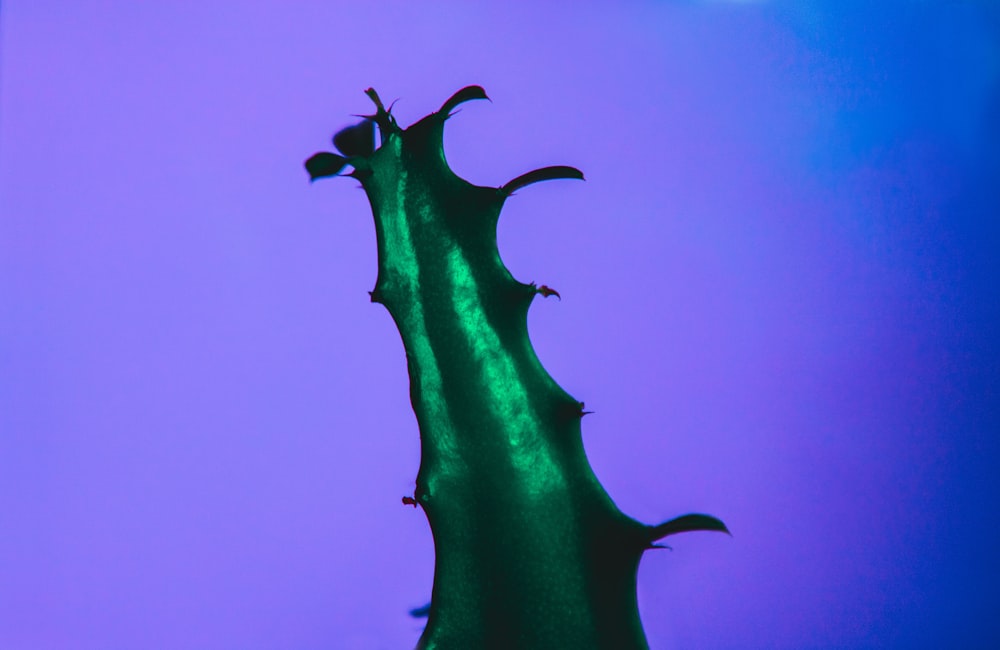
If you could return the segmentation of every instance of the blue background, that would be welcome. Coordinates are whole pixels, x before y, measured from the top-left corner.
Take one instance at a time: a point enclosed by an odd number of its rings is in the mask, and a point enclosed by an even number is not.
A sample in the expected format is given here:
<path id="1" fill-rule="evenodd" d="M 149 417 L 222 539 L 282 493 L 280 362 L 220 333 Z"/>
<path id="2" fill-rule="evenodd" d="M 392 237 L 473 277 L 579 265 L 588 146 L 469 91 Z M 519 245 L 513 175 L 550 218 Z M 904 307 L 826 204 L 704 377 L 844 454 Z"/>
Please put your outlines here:
<path id="1" fill-rule="evenodd" d="M 388 313 L 367 301 L 377 267 L 368 201 L 350 179 L 309 183 L 301 162 L 371 106 L 361 91 L 374 85 L 405 126 L 431 111 L 462 85 L 483 84 L 493 101 L 469 103 L 447 124 L 446 151 L 453 169 L 473 183 L 496 186 L 534 167 L 566 163 L 584 170 L 588 182 L 554 181 L 526 188 L 508 202 L 498 228 L 501 254 L 516 278 L 559 289 L 563 301 L 537 299 L 528 322 L 537 353 L 555 380 L 595 412 L 584 420 L 585 447 L 599 477 L 623 511 L 650 524 L 693 510 L 723 517 L 735 536 L 691 532 L 643 559 L 638 582 L 642 614 L 652 648 L 1000 648 L 998 330 L 997 254 L 1000 207 L 1000 8 L 991 2 L 402 2 L 157 2 L 32 0 L 3 2 L 0 27 L 0 649 L 412 648 L 422 624 L 406 611 L 427 601 L 433 572 L 432 539 L 421 511 L 401 506 L 420 459 L 402 346 Z"/>

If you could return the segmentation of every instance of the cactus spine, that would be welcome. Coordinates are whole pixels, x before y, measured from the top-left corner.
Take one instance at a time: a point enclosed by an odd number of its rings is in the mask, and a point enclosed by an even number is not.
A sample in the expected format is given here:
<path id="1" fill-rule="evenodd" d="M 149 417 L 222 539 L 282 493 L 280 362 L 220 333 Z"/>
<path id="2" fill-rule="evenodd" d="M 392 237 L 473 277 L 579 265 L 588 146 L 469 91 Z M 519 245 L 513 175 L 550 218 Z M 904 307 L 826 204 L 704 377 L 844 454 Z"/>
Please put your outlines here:
<path id="1" fill-rule="evenodd" d="M 637 608 L 635 585 L 640 554 L 666 535 L 692 530 L 728 531 L 722 522 L 705 514 L 686 515 L 656 526 L 643 525 L 620 512 L 593 474 L 583 449 L 580 424 L 584 406 L 560 388 L 539 363 L 527 336 L 527 309 L 536 294 L 551 295 L 551 288 L 516 281 L 498 256 L 496 226 L 503 203 L 514 190 L 541 180 L 584 177 L 579 170 L 561 165 L 527 173 L 499 187 L 475 186 L 458 177 L 448 166 L 443 152 L 443 126 L 454 108 L 467 100 L 488 99 L 482 88 L 470 85 L 456 93 L 438 110 L 403 130 L 372 88 L 367 91 L 377 110 L 357 125 L 338 132 L 333 142 L 343 155 L 319 152 L 305 162 L 311 179 L 339 175 L 344 168 L 361 183 L 373 208 L 378 248 L 378 278 L 370 299 L 386 306 L 401 334 L 408 364 L 411 402 L 419 425 L 422 455 L 413 497 L 403 501 L 423 507 L 433 532 L 436 561 L 429 620 L 418 647 L 428 650 L 466 650 L 482 648 L 554 648 L 630 650 L 647 647 Z M 375 147 L 373 123 L 379 126 L 380 146 Z"/>

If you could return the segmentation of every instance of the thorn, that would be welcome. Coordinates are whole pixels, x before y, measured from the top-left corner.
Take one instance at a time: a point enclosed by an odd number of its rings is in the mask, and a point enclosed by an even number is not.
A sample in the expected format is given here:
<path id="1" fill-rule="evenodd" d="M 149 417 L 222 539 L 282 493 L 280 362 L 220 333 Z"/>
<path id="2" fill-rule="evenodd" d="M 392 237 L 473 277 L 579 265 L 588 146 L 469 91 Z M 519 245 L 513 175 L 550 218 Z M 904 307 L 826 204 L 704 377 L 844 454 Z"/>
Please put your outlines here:
<path id="1" fill-rule="evenodd" d="M 402 496 L 402 505 L 411 505 L 415 508 L 417 507 L 418 503 L 416 499 L 410 496 Z"/>
<path id="2" fill-rule="evenodd" d="M 490 101 L 482 87 L 473 85 L 465 87 L 453 94 L 442 106 L 436 113 L 438 115 L 447 119 L 455 108 L 460 104 L 470 100 L 483 99 Z"/>
<path id="3" fill-rule="evenodd" d="M 543 295 L 545 298 L 555 295 L 561 302 L 561 296 L 559 292 L 543 284 L 536 287 L 535 289 L 536 293 Z"/>
<path id="4" fill-rule="evenodd" d="M 716 517 L 699 513 L 692 513 L 672 519 L 656 526 L 648 527 L 648 535 L 646 539 L 651 543 L 667 536 L 690 531 L 717 531 L 733 536 L 723 522 Z"/>
<path id="5" fill-rule="evenodd" d="M 508 197 L 518 189 L 530 184 L 546 180 L 561 179 L 575 179 L 584 180 L 583 173 L 579 170 L 573 167 L 567 166 L 549 166 L 528 172 L 517 177 L 497 189 L 498 193 L 504 197 Z"/>
<path id="6" fill-rule="evenodd" d="M 584 402 L 562 402 L 557 408 L 558 417 L 561 419 L 570 420 L 578 420 L 585 416 L 594 412 L 584 410 Z"/>
<path id="7" fill-rule="evenodd" d="M 645 548 L 650 549 L 664 549 L 668 550 L 673 551 L 673 547 L 663 544 L 650 544 Z"/>

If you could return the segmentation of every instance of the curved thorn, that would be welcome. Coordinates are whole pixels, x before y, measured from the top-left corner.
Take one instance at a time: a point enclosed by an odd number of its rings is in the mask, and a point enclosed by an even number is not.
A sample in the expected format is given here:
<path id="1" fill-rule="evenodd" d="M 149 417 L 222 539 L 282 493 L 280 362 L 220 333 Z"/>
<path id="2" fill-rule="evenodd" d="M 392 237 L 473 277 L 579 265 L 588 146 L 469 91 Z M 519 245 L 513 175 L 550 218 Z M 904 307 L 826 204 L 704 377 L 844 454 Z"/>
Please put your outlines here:
<path id="1" fill-rule="evenodd" d="M 471 85 L 463 88 L 452 95 L 441 107 L 437 113 L 447 118 L 452 110 L 458 105 L 467 101 L 479 99 L 484 99 L 491 101 L 481 86 L 475 85 Z"/>
<path id="2" fill-rule="evenodd" d="M 715 517 L 709 515 L 693 513 L 678 517 L 656 526 L 650 526 L 648 539 L 650 544 L 655 541 L 674 534 L 693 531 L 711 531 L 722 532 L 731 535 L 731 533 L 722 521 Z"/>
<path id="3" fill-rule="evenodd" d="M 539 294 L 545 298 L 555 295 L 557 299 L 561 301 L 561 296 L 559 292 L 543 284 L 535 287 L 535 291 Z"/>
<path id="4" fill-rule="evenodd" d="M 513 179 L 498 189 L 501 194 L 508 196 L 518 189 L 533 183 L 547 180 L 560 179 L 573 179 L 584 180 L 583 172 L 573 167 L 560 165 L 545 167 L 528 172 Z"/>

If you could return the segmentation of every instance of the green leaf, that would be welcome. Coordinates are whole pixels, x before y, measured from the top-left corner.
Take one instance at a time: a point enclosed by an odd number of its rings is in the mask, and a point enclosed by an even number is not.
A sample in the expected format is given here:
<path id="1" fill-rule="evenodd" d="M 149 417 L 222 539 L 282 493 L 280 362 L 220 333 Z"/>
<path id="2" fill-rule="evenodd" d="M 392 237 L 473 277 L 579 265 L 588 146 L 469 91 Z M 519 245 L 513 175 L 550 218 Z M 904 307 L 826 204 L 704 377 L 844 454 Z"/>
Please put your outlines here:
<path id="1" fill-rule="evenodd" d="M 334 135 L 332 140 L 335 147 L 343 154 L 348 157 L 361 157 L 368 156 L 373 153 L 375 148 L 374 131 L 374 122 L 368 118 L 359 123 L 340 130 Z"/>
<path id="2" fill-rule="evenodd" d="M 315 154 L 305 161 L 305 167 L 310 176 L 311 181 L 321 178 L 335 176 L 347 165 L 348 159 L 342 156 L 326 152 L 321 152 Z"/>

